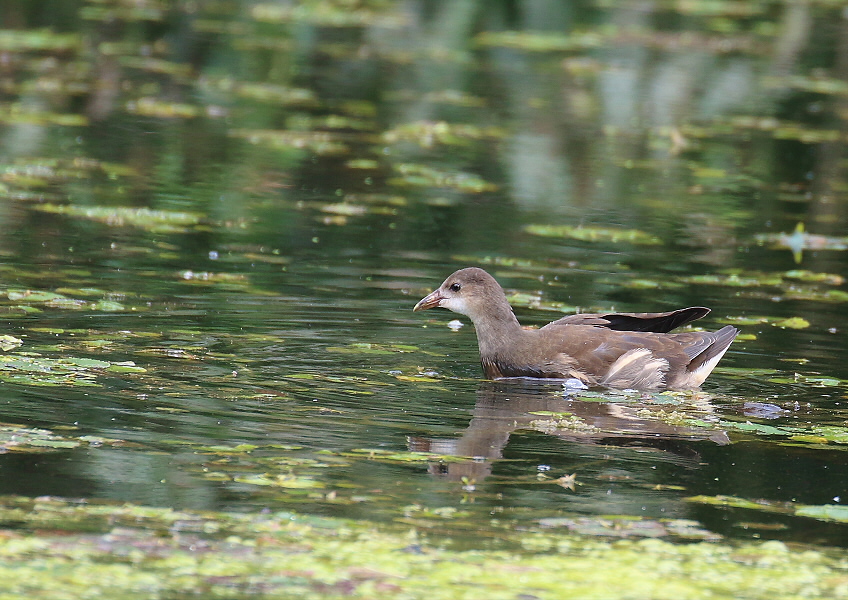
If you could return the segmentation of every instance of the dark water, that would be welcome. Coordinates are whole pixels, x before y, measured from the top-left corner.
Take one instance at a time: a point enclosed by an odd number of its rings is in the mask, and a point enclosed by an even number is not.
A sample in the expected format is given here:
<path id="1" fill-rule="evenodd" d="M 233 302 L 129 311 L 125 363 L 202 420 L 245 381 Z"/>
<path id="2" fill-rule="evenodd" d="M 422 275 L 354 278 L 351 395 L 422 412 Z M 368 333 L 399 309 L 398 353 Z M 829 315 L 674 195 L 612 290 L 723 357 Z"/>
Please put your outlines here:
<path id="1" fill-rule="evenodd" d="M 22 33 L 44 27 L 75 34 L 68 50 L 42 30 L 43 44 L 18 40 L 4 45 L 0 205 L 3 290 L 49 290 L 72 298 L 121 302 L 119 311 L 6 301 L 5 332 L 25 342 L 15 352 L 133 362 L 146 373 L 96 372 L 91 388 L 64 382 L 3 381 L 0 420 L 74 437 L 89 435 L 124 441 L 60 451 L 10 452 L 0 456 L 0 494 L 109 498 L 159 506 L 247 511 L 284 505 L 301 511 L 383 520 L 405 518 L 412 506 L 463 511 L 455 530 L 488 528 L 492 519 L 528 524 L 563 515 L 616 515 L 693 519 L 717 534 L 845 545 L 844 525 L 687 502 L 697 494 L 824 506 L 848 500 L 844 462 L 846 378 L 843 298 L 845 257 L 836 240 L 845 234 L 844 99 L 824 86 L 844 84 L 846 59 L 827 8 L 806 6 L 806 29 L 797 33 L 776 14 L 739 19 L 566 4 L 537 10 L 510 3 L 397 3 L 343 27 L 259 18 L 249 2 L 152 18 L 107 18 L 84 7 L 46 14 L 30 2 L 0 6 L 3 28 Z M 412 305 L 454 270 L 474 263 L 492 271 L 506 288 L 581 309 L 643 311 L 702 305 L 714 308 L 702 326 L 715 330 L 728 318 L 764 317 L 761 323 L 740 325 L 743 334 L 697 398 L 653 399 L 645 405 L 709 422 L 702 426 L 644 416 L 645 403 L 632 398 L 568 398 L 557 384 L 482 381 L 472 326 L 448 330 L 449 312 L 411 313 Z M 199 214 L 199 220 L 176 231 L 37 209 L 45 205 L 143 208 Z M 575 35 L 592 27 L 607 32 L 601 43 L 549 49 L 487 42 L 481 32 L 544 30 Z M 527 224 L 637 229 L 658 238 L 652 245 L 530 235 Z M 756 234 L 790 233 L 798 221 L 831 245 L 805 248 L 798 264 L 790 250 L 757 241 Z M 539 411 L 573 413 L 598 430 L 542 430 Z M 248 477 L 263 474 L 318 482 L 314 487 L 256 485 Z M 824 440 L 792 440 L 790 434 L 721 426 L 723 422 L 781 427 Z M 562 313 L 516 306 L 524 324 L 543 324 Z M 798 269 L 831 276 L 829 282 L 801 280 L 785 273 Z M 266 131 L 296 133 L 301 142 L 267 142 Z M 425 462 L 378 453 L 433 452 Z M 543 480 L 574 473 L 574 490 Z M 779 326 L 792 316 L 810 323 L 799 329 Z M 251 453 L 227 452 L 241 443 L 258 446 Z M 464 545 L 483 544 L 475 535 L 457 535 Z M 437 455 L 478 458 L 452 462 Z"/>

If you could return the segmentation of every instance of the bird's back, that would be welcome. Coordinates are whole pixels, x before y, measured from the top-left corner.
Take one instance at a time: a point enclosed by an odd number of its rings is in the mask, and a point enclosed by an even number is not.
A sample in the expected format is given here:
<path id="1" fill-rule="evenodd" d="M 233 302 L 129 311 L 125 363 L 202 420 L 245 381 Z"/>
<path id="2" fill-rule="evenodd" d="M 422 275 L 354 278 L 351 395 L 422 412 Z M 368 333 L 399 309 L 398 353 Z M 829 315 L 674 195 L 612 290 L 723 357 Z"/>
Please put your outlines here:
<path id="1" fill-rule="evenodd" d="M 602 326 L 555 323 L 537 330 L 526 331 L 506 347 L 493 348 L 480 355 L 488 377 L 575 377 L 589 383 L 617 388 L 658 389 L 664 388 L 683 389 L 698 387 L 706 378 L 726 351 L 738 332 L 734 327 L 728 326 L 716 332 L 659 333 L 636 331 L 616 331 Z"/>

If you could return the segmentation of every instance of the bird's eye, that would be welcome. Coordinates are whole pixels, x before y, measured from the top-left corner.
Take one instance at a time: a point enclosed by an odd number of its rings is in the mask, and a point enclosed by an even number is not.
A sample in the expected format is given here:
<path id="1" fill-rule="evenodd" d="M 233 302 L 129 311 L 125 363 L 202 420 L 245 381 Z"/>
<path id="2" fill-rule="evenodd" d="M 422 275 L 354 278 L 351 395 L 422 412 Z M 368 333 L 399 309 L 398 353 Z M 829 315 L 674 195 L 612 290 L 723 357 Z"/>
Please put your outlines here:
<path id="1" fill-rule="evenodd" d="M 456 292 L 460 291 L 461 287 L 462 286 L 458 283 L 453 283 L 449 288 L 452 292 Z"/>

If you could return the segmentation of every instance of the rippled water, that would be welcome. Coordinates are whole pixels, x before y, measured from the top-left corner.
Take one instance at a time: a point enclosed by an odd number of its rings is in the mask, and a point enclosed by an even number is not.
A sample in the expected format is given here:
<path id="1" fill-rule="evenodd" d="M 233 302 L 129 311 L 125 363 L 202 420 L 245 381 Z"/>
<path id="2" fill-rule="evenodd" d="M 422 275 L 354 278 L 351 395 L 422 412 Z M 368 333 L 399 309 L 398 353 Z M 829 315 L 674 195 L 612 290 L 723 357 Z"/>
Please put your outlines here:
<path id="1" fill-rule="evenodd" d="M 33 302 L 9 294 L 5 332 L 24 341 L 17 352 L 133 363 L 145 372 L 94 371 L 88 386 L 42 381 L 37 373 L 4 383 L 0 420 L 73 438 L 96 436 L 108 441 L 42 452 L 37 445 L 0 456 L 0 493 L 105 498 L 160 506 L 248 511 L 285 506 L 306 512 L 399 521 L 426 509 L 463 511 L 444 531 L 465 546 L 487 543 L 468 531 L 563 517 L 602 515 L 692 519 L 717 535 L 844 545 L 844 525 L 692 502 L 699 494 L 812 505 L 839 504 L 848 497 L 844 467 L 846 372 L 843 297 L 844 252 L 807 246 L 797 264 L 790 249 L 758 241 L 756 234 L 790 233 L 797 222 L 832 241 L 845 233 L 842 144 L 829 139 L 813 110 L 844 120 L 831 93 L 811 91 L 775 72 L 774 56 L 751 49 L 726 54 L 710 45 L 653 49 L 642 39 L 612 36 L 606 48 L 565 53 L 481 42 L 467 50 L 445 41 L 445 55 L 427 53 L 442 20 L 423 11 L 409 30 L 362 26 L 362 39 L 349 40 L 342 30 L 303 25 L 318 37 L 314 47 L 284 27 L 260 22 L 261 38 L 208 34 L 210 22 L 195 23 L 183 55 L 168 36 L 126 52 L 132 57 L 152 52 L 166 63 L 138 68 L 24 46 L 14 54 L 25 59 L 5 96 L 46 122 L 8 119 L 0 150 L 6 175 L 2 197 L 2 290 L 50 291 L 82 302 L 120 302 L 120 308 Z M 729 319 L 764 317 L 741 325 L 742 334 L 697 397 L 568 396 L 557 383 L 482 381 L 473 328 L 448 329 L 449 312 L 411 313 L 412 305 L 456 268 L 474 264 L 491 270 L 510 293 L 519 292 L 516 312 L 523 323 L 539 325 L 575 310 L 651 311 L 701 304 L 715 309 L 702 325 L 713 330 Z M 26 82 L 68 81 L 53 73 L 39 76 L 33 63 L 50 59 L 64 66 L 99 64 L 103 72 L 81 76 L 91 88 L 47 107 L 25 97 Z M 149 208 L 200 217 L 177 231 L 39 209 L 44 205 Z M 657 244 L 531 235 L 527 224 L 642 231 L 657 238 Z M 262 142 L 262 131 L 319 132 L 344 149 Z M 291 78 L 277 61 L 292 57 L 272 41 L 291 42 L 302 54 Z M 809 87 L 821 65 L 808 56 L 796 69 Z M 166 66 L 183 63 L 196 51 L 194 76 L 171 74 Z M 304 104 L 279 99 L 280 87 L 310 91 Z M 545 424 L 551 413 L 576 415 L 581 427 Z M 403 40 L 413 30 L 418 54 L 406 62 Z M 47 113 L 84 117 L 80 126 L 62 125 Z M 107 24 L 93 20 L 79 35 L 106 34 Z M 800 280 L 799 269 L 833 277 L 829 282 Z M 823 26 L 829 12 L 816 8 L 810 30 Z M 153 98 L 162 105 L 139 114 L 139 98 Z M 345 117 L 341 125 L 309 125 L 330 115 Z M 92 90 L 117 81 L 111 101 Z M 179 101 L 197 111 L 189 117 L 173 117 Z M 809 321 L 798 330 L 780 324 L 793 316 Z M 596 9 L 611 24 L 625 12 Z M 782 92 L 755 103 L 762 86 Z"/>

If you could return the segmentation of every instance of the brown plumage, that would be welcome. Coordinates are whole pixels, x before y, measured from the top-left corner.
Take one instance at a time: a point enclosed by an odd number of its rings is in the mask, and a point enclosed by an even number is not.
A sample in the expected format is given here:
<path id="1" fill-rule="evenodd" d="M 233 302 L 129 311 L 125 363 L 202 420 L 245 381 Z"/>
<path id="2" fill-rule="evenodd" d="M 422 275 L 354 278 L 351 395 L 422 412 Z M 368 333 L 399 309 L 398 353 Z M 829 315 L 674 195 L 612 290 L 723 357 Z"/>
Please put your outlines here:
<path id="1" fill-rule="evenodd" d="M 535 330 L 522 328 L 515 316 L 503 290 L 494 278 L 482 269 L 471 267 L 457 271 L 448 277 L 441 286 L 416 304 L 413 311 L 442 307 L 468 316 L 475 325 L 484 375 L 491 379 L 506 377 L 576 378 L 588 384 L 624 389 L 690 389 L 699 387 L 714 368 L 738 333 L 736 328 L 727 326 L 715 332 L 697 332 L 667 333 L 672 329 L 702 317 L 709 312 L 709 308 L 693 307 L 662 313 L 622 313 L 569 315 Z"/>

